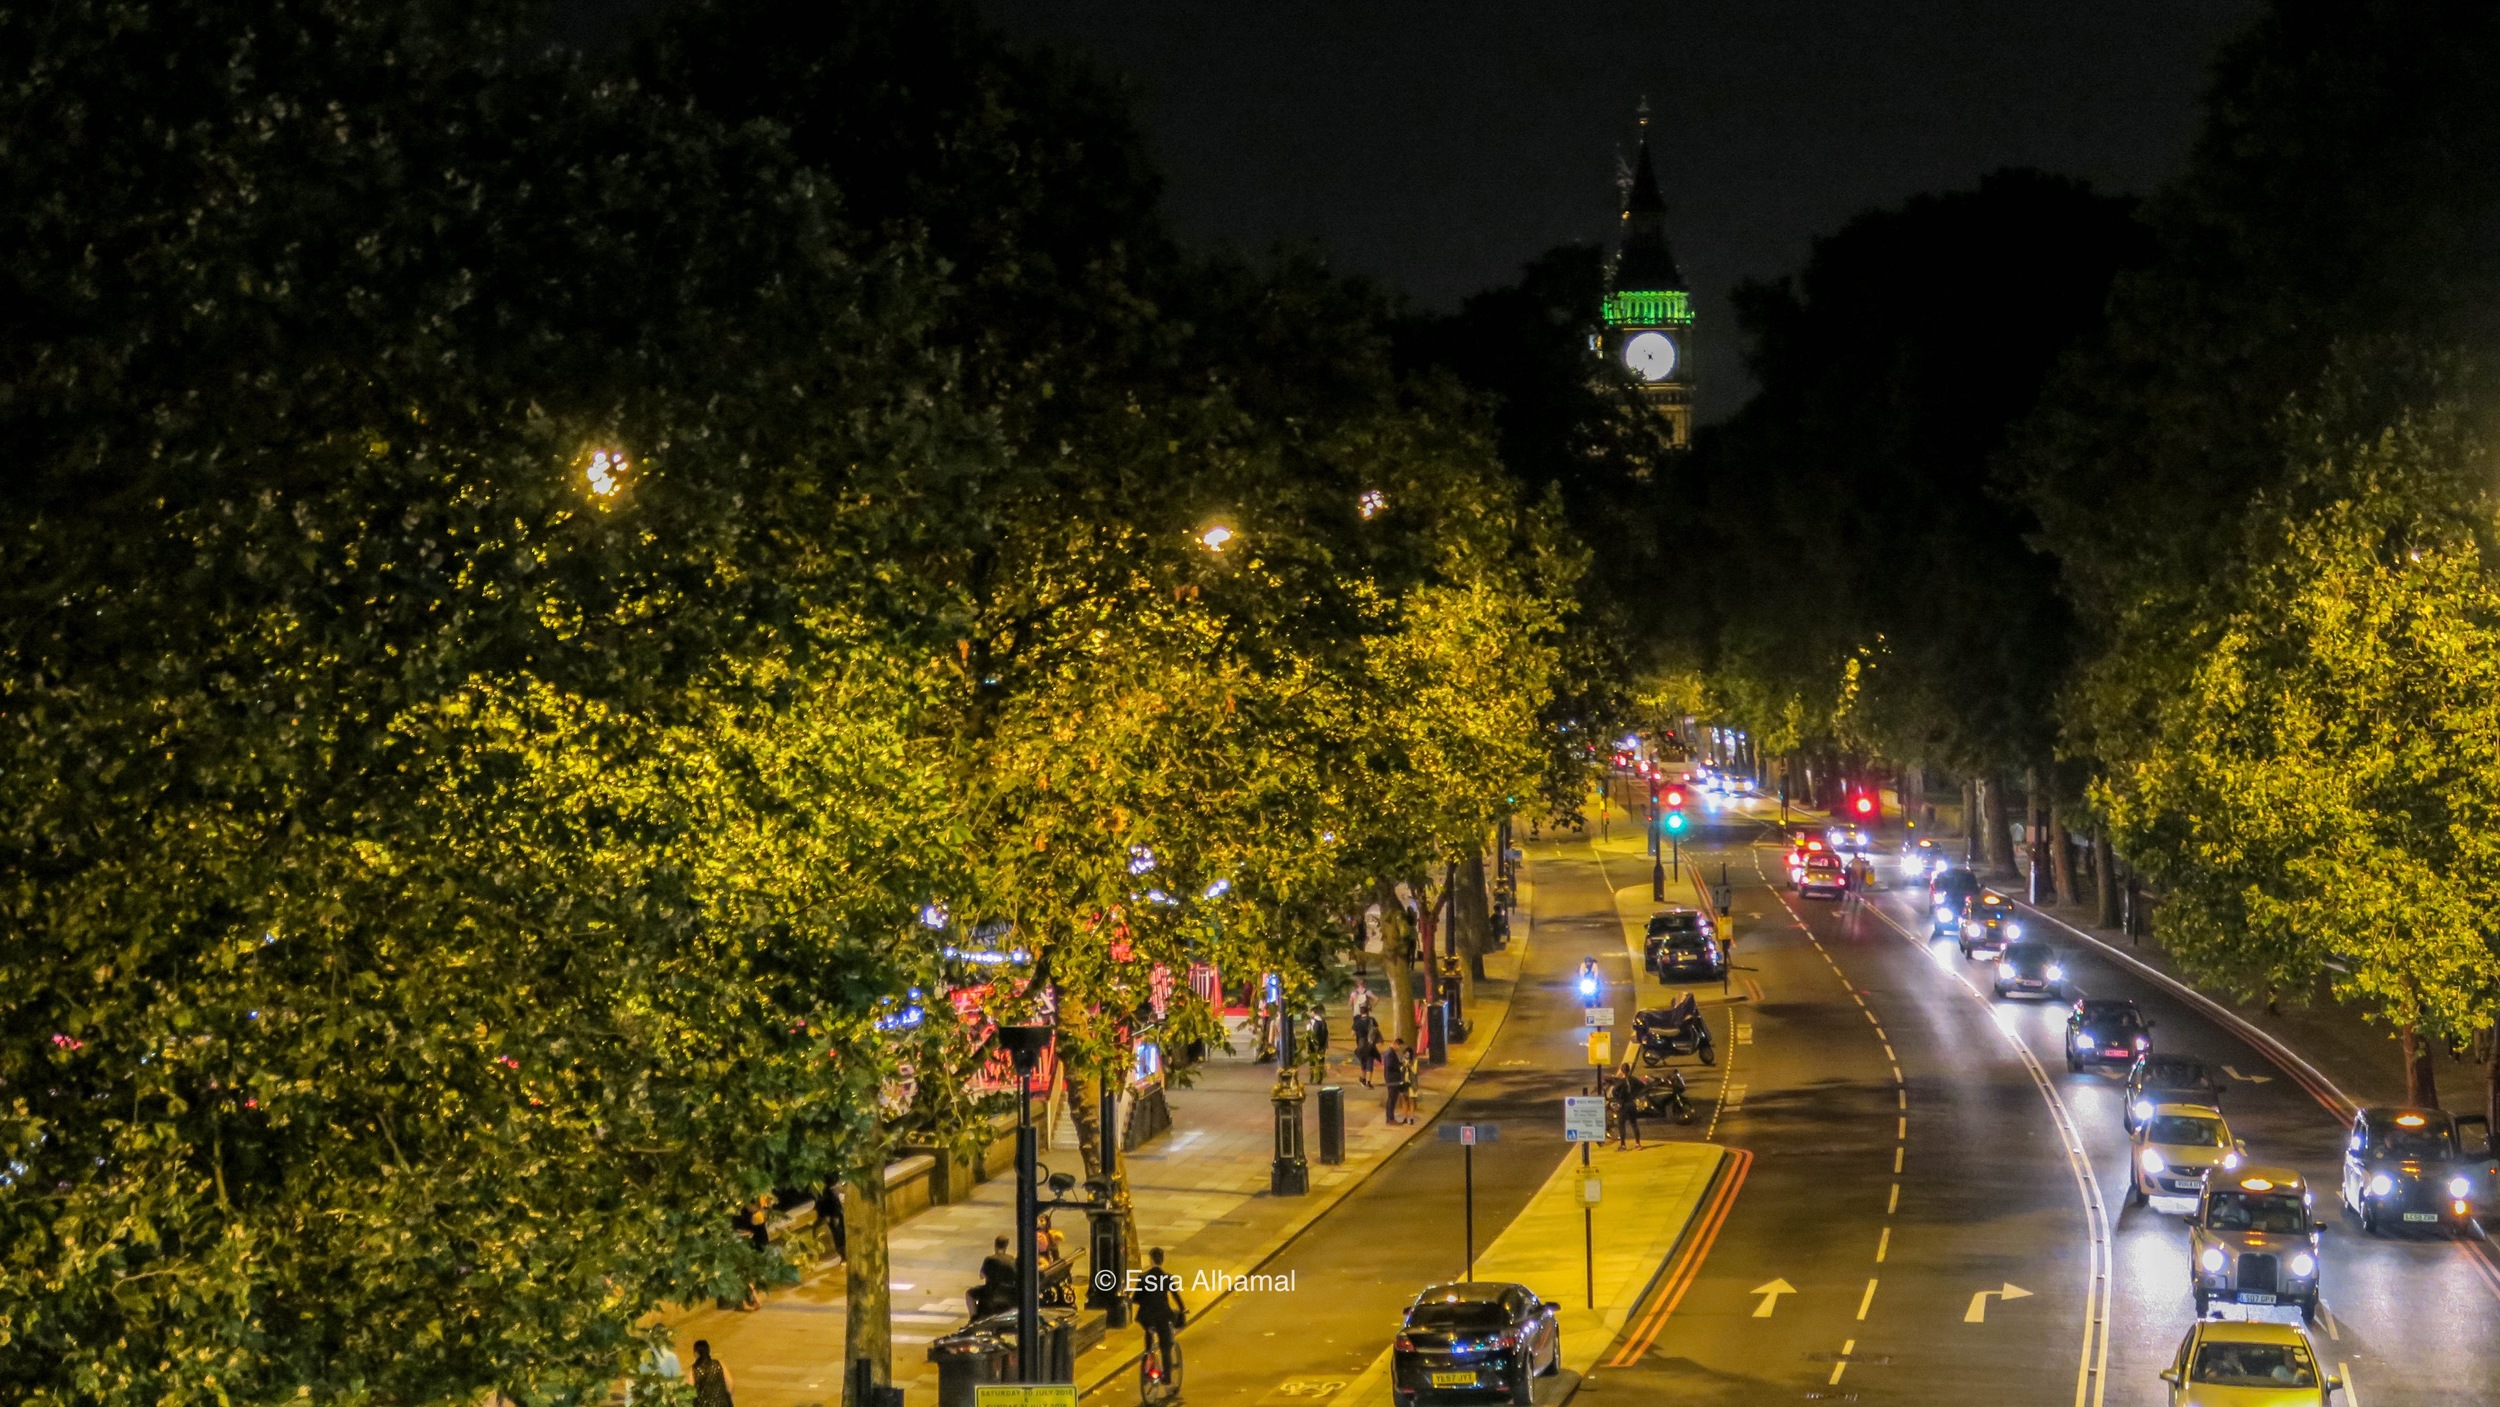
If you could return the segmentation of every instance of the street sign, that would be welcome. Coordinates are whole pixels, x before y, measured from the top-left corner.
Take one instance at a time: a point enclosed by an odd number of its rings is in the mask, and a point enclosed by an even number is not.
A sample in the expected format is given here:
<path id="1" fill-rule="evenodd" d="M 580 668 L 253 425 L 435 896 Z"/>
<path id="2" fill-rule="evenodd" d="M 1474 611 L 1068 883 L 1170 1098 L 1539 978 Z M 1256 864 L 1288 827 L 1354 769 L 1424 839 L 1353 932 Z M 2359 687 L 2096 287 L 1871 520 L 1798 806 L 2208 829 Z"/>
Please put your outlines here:
<path id="1" fill-rule="evenodd" d="M 1611 1047 L 1609 1032 L 1604 1029 L 1592 1029 L 1588 1038 L 1588 1063 L 1593 1066 L 1603 1067 L 1612 1064 L 1610 1055 Z"/>
<path id="2" fill-rule="evenodd" d="M 1599 1096 L 1565 1096 L 1564 1130 L 1566 1141 L 1604 1143 L 1607 1137 L 1606 1100 Z"/>
<path id="3" fill-rule="evenodd" d="M 1585 1209 L 1599 1204 L 1602 1199 L 1602 1180 L 1593 1168 L 1585 1165 L 1576 1169 L 1575 1187 L 1577 1203 Z"/>
<path id="4" fill-rule="evenodd" d="M 1445 1122 L 1437 1126 L 1439 1140 L 1469 1145 L 1484 1144 L 1499 1141 L 1500 1131 L 1499 1125 L 1486 1123 L 1462 1123 L 1454 1124 Z"/>
<path id="5" fill-rule="evenodd" d="M 1591 1027 L 1607 1028 L 1615 1025 L 1615 1010 L 1610 1007 L 1592 1007 L 1587 1009 L 1588 1023 Z"/>
<path id="6" fill-rule="evenodd" d="M 975 1407 L 1077 1407 L 1077 1394 L 1074 1386 L 1066 1384 L 1002 1385 L 975 1385 Z"/>

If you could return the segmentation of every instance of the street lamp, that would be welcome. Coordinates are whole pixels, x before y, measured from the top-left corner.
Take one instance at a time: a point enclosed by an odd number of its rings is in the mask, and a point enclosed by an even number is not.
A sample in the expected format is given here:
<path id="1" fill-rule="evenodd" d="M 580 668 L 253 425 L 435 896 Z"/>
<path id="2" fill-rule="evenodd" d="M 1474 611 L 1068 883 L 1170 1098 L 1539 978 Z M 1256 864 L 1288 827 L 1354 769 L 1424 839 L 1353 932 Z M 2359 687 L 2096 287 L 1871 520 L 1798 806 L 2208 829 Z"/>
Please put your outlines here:
<path id="1" fill-rule="evenodd" d="M 1039 1352 L 1039 1267 L 1036 1246 L 1038 1215 L 1038 1153 L 1036 1132 L 1029 1115 L 1029 1083 L 1052 1033 L 1047 1025 L 1000 1026 L 997 1036 L 1011 1058 L 1017 1078 L 1018 1120 L 1015 1160 L 1017 1182 L 1018 1288 L 1017 1333 L 1019 1374 L 1025 1382 L 1037 1381 Z"/>
<path id="2" fill-rule="evenodd" d="M 584 469 L 586 487 L 593 498 L 608 499 L 620 492 L 628 465 L 625 455 L 621 451 L 599 450 L 593 453 Z"/>
<path id="3" fill-rule="evenodd" d="M 1236 534 L 1232 529 L 1219 523 L 1207 527 L 1195 535 L 1195 539 L 1202 547 L 1211 552 L 1221 553 L 1227 544 L 1235 538 Z"/>

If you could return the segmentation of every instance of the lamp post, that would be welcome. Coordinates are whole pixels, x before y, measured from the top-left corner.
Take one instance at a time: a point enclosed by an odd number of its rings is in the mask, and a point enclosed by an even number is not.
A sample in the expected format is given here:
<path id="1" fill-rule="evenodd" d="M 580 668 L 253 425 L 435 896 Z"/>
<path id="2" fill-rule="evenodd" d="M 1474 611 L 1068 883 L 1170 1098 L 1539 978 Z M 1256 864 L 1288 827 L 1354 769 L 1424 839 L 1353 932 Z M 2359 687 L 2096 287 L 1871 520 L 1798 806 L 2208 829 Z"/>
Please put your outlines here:
<path id="1" fill-rule="evenodd" d="M 1277 1197 L 1306 1195 L 1308 1188 L 1308 1168 L 1305 1150 L 1302 1110 L 1306 1095 L 1300 1082 L 1295 1022 L 1286 1016 L 1282 1000 L 1276 1005 L 1279 1033 L 1277 1046 L 1279 1073 L 1271 1094 L 1274 1111 L 1274 1152 L 1271 1170 L 1271 1195 Z"/>
<path id="2" fill-rule="evenodd" d="M 1036 1245 L 1038 1214 L 1038 1159 L 1037 1134 L 1029 1115 L 1029 1083 L 1052 1032 L 1048 1025 L 1000 1026 L 998 1036 L 1010 1055 L 1018 1081 L 1018 1121 L 1015 1160 L 1017 1181 L 1016 1200 L 1018 1288 L 1017 1344 L 1019 1378 L 1027 1383 L 1037 1381 L 1039 1350 L 1039 1266 Z"/>

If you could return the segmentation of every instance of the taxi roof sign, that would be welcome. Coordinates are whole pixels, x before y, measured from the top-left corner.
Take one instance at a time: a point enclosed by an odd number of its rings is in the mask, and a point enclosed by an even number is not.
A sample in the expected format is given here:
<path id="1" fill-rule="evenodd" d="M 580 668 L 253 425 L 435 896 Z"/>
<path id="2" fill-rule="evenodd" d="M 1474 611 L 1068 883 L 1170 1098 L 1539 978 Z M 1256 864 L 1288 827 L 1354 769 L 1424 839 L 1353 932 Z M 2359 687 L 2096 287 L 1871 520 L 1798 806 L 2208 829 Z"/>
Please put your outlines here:
<path id="1" fill-rule="evenodd" d="M 2423 1126 L 2426 1121 L 2422 1115 L 2410 1113 L 2398 1115 L 2393 1122 L 2400 1126 L 2410 1128 L 2417 1128 Z"/>

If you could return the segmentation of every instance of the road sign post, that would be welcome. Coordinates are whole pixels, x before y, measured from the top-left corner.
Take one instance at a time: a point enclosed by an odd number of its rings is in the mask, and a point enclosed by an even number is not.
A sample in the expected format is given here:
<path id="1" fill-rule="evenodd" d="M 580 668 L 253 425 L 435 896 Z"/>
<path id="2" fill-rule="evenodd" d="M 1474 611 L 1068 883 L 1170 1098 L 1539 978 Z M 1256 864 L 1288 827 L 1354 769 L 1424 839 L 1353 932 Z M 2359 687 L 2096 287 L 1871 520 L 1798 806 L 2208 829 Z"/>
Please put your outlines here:
<path id="1" fill-rule="evenodd" d="M 1462 1280 L 1472 1280 L 1473 1244 L 1473 1191 L 1472 1160 L 1474 1147 L 1478 1144 L 1499 1141 L 1500 1125 L 1487 1123 L 1443 1124 L 1438 1126 L 1439 1141 L 1460 1143 L 1463 1151 L 1464 1265 Z"/>
<path id="2" fill-rule="evenodd" d="M 1584 1231 L 1584 1289 L 1588 1309 L 1595 1310 L 1593 1256 L 1593 1206 L 1594 1198 L 1584 1193 L 1582 1200 Z M 1595 1188 L 1597 1184 L 1590 1168 L 1592 1141 L 1583 1140 L 1581 1144 L 1583 1184 L 1585 1188 Z"/>

